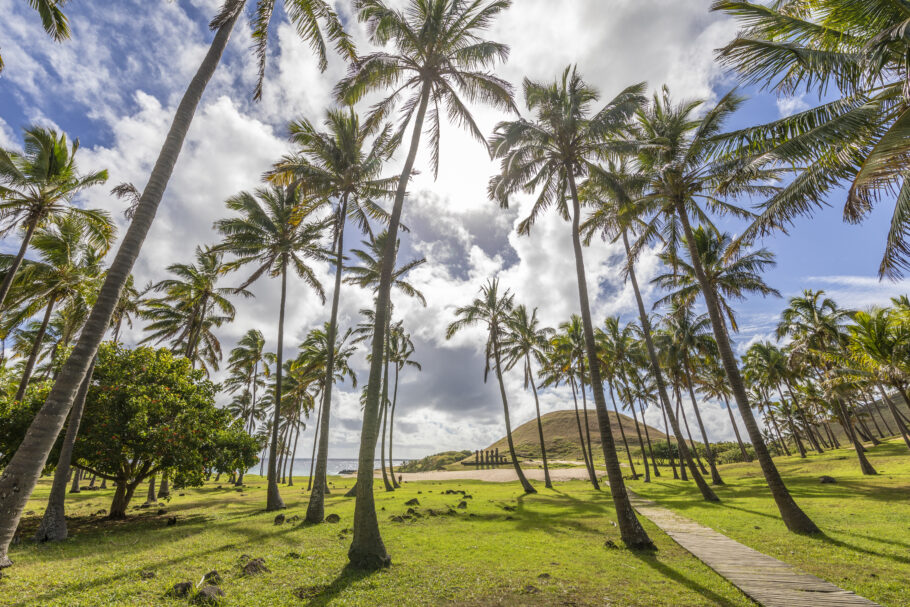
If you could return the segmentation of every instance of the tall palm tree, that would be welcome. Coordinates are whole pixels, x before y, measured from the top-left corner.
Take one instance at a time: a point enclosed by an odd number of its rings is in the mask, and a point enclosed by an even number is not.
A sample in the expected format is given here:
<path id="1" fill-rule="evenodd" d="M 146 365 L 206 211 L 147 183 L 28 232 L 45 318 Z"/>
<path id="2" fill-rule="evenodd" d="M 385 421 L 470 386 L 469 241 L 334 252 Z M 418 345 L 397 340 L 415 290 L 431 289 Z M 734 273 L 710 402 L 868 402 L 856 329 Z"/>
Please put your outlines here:
<path id="1" fill-rule="evenodd" d="M 689 217 L 694 214 L 704 226 L 710 223 L 705 209 L 742 216 L 747 214 L 720 197 L 767 193 L 766 181 L 779 178 L 779 172 L 764 166 L 758 161 L 747 163 L 716 159 L 717 147 L 716 136 L 721 133 L 725 121 L 741 104 L 741 98 L 729 93 L 698 117 L 695 113 L 703 105 L 699 100 L 674 104 L 666 87 L 661 95 L 656 95 L 649 107 L 638 112 L 635 135 L 640 145 L 637 160 L 640 170 L 648 176 L 648 199 L 668 249 L 673 251 L 683 239 L 689 254 L 689 259 L 706 303 L 720 358 L 770 491 L 788 529 L 795 532 L 814 533 L 819 529 L 795 502 L 786 487 L 765 445 L 749 404 L 748 397 L 728 335 L 724 328 L 723 312 L 702 263 Z"/>
<path id="2" fill-rule="evenodd" d="M 141 314 L 142 299 L 149 287 L 140 291 L 135 287 L 133 275 L 129 275 L 112 314 L 111 321 L 111 326 L 113 330 L 112 340 L 118 342 L 124 322 L 131 329 L 133 325 L 133 319 Z"/>
<path id="3" fill-rule="evenodd" d="M 547 354 L 550 349 L 550 339 L 555 331 L 549 327 L 542 327 L 537 317 L 537 307 L 530 312 L 523 304 L 516 307 L 506 321 L 508 331 L 502 344 L 504 357 L 507 361 L 507 371 L 520 363 L 523 369 L 525 389 L 531 388 L 535 402 L 536 418 L 545 479 L 545 487 L 552 489 L 541 417 L 539 402 L 532 361 L 543 367 L 547 361 Z"/>
<path id="4" fill-rule="evenodd" d="M 395 370 L 389 421 L 389 463 L 393 486 L 399 487 L 394 475 L 393 442 L 394 416 L 397 403 L 397 397 L 400 374 L 407 366 L 422 372 L 422 365 L 412 358 L 415 352 L 415 348 L 410 334 L 404 330 L 404 324 L 400 321 L 391 327 L 390 336 L 389 359 L 393 365 Z"/>
<path id="5" fill-rule="evenodd" d="M 218 279 L 227 270 L 222 250 L 196 246 L 195 263 L 179 263 L 168 266 L 167 271 L 175 277 L 162 280 L 151 286 L 150 290 L 162 294 L 158 297 L 147 298 L 143 303 L 142 316 L 151 322 L 145 327 L 149 333 L 141 342 L 169 342 L 174 353 L 181 354 L 190 360 L 193 368 L 199 363 L 208 374 L 209 368 L 218 371 L 221 358 L 221 345 L 212 330 L 234 320 L 235 308 L 227 297 L 231 295 L 252 296 L 250 292 L 243 288 L 237 289 L 217 286 Z"/>
<path id="6" fill-rule="evenodd" d="M 288 272 L 294 272 L 324 301 L 325 295 L 314 269 L 306 263 L 310 260 L 322 260 L 328 258 L 321 244 L 327 224 L 327 220 L 314 220 L 309 215 L 314 208 L 301 206 L 298 187 L 261 188 L 254 193 L 243 192 L 226 201 L 227 208 L 239 215 L 215 222 L 215 227 L 225 238 L 215 249 L 233 254 L 234 259 L 225 264 L 225 270 L 232 271 L 254 263 L 255 269 L 238 289 L 244 289 L 264 275 L 281 278 L 281 292 L 279 305 L 274 407 L 268 469 L 267 511 L 285 508 L 278 489 L 277 467 L 279 423 L 282 395 L 284 325 Z"/>
<path id="7" fill-rule="evenodd" d="M 698 378 L 700 392 L 707 397 L 722 400 L 728 413 L 741 454 L 745 461 L 750 461 L 751 459 L 742 440 L 739 430 L 734 417 L 730 401 L 731 390 L 725 376 L 725 372 L 715 356 L 708 356 L 703 362 Z"/>
<path id="8" fill-rule="evenodd" d="M 471 304 L 457 308 L 455 312 L 456 320 L 447 326 L 446 338 L 450 339 L 461 330 L 477 324 L 485 325 L 487 333 L 487 340 L 485 348 L 485 361 L 484 380 L 486 380 L 492 367 L 498 382 L 503 406 L 507 440 L 511 459 L 520 483 L 526 494 L 537 493 L 527 480 L 522 470 L 514 447 L 508 403 L 503 376 L 503 342 L 506 336 L 508 319 L 514 308 L 514 296 L 507 289 L 500 294 L 498 279 L 490 279 L 481 287 L 480 294 Z"/>
<path id="9" fill-rule="evenodd" d="M 429 109 L 431 154 L 434 171 L 438 169 L 442 111 L 446 112 L 485 145 L 485 140 L 463 100 L 483 102 L 507 111 L 514 109 L 510 84 L 487 70 L 497 62 L 508 58 L 508 46 L 481 38 L 481 34 L 490 27 L 497 15 L 510 6 L 510 0 L 411 0 L 404 10 L 393 9 L 381 0 L 359 0 L 357 17 L 368 26 L 370 42 L 382 47 L 392 46 L 391 52 L 378 51 L 357 59 L 351 66 L 349 75 L 337 86 L 338 96 L 351 105 L 371 92 L 380 92 L 386 97 L 374 107 L 371 121 L 381 122 L 394 111 L 403 96 L 407 95 L 395 140 L 403 139 L 405 130 L 413 120 L 411 139 L 396 190 L 388 228 L 390 237 L 386 244 L 385 262 L 378 291 L 372 359 L 365 406 L 358 472 L 358 488 L 354 532 L 348 560 L 356 567 L 370 569 L 387 566 L 391 561 L 381 539 L 372 491 L 372 469 L 379 423 L 382 361 L 393 268 L 394 254 L 405 196 Z"/>
<path id="10" fill-rule="evenodd" d="M 175 116 L 129 227 L 108 272 L 97 301 L 75 348 L 63 367 L 48 398 L 0 479 L 0 568 L 11 565 L 7 552 L 24 507 L 32 492 L 45 462 L 71 408 L 73 401 L 109 325 L 113 312 L 154 219 L 157 209 L 173 171 L 200 100 L 221 59 L 235 25 L 248 0 L 225 0 L 210 26 L 215 34 L 207 52 L 178 105 Z M 324 0 L 294 0 L 285 11 L 295 24 L 298 34 L 310 44 L 320 60 L 320 68 L 325 65 L 325 46 L 322 32 L 324 23 L 330 39 L 348 55 L 353 55 L 354 50 L 344 32 L 339 19 Z M 270 19 L 276 0 L 257 0 L 257 25 L 255 32 L 261 65 L 264 65 Z"/>
<path id="11" fill-rule="evenodd" d="M 894 210 L 879 271 L 882 276 L 899 277 L 910 265 L 910 243 L 906 242 L 910 215 L 910 184 L 906 177 L 906 160 L 910 151 L 906 130 L 910 119 L 906 58 L 910 45 L 903 33 L 908 15 L 905 3 L 886 0 L 811 0 L 804 2 L 775 2 L 770 4 L 720 0 L 712 8 L 736 16 L 742 27 L 736 38 L 718 52 L 721 63 L 734 68 L 745 82 L 788 96 L 801 89 L 818 91 L 821 104 L 776 121 L 735 132 L 728 137 L 731 147 L 747 149 L 749 154 L 764 153 L 783 165 L 801 167 L 793 181 L 761 205 L 761 214 L 749 232 L 766 233 L 790 224 L 799 216 L 810 216 L 824 205 L 831 194 L 839 196 L 841 185 L 849 185 L 843 213 L 846 221 L 859 224 L 882 198 L 894 199 Z"/>
<path id="12" fill-rule="evenodd" d="M 577 179 L 590 173 L 590 166 L 610 148 L 608 141 L 624 129 L 630 116 L 643 102 L 643 84 L 631 86 L 594 113 L 591 106 L 598 100 L 598 92 L 587 85 L 573 68 L 567 68 L 560 79 L 549 85 L 525 79 L 523 87 L 528 109 L 535 115 L 533 120 L 521 119 L 498 124 L 491 144 L 494 156 L 502 160 L 501 173 L 490 181 L 489 196 L 507 208 L 511 194 L 522 190 L 528 193 L 539 192 L 529 216 L 519 224 L 519 233 L 528 235 L 536 219 L 548 208 L 555 205 L 563 219 L 570 219 L 585 345 L 607 472 L 622 538 L 628 547 L 647 547 L 653 544 L 637 519 L 626 492 L 609 422 L 597 358 L 597 350 L 591 316 L 580 234 L 581 213 Z"/>
<path id="13" fill-rule="evenodd" d="M 605 329 L 596 329 L 595 338 L 598 344 L 598 356 L 603 376 L 606 381 L 617 422 L 620 432 L 620 436 L 627 456 L 632 478 L 637 480 L 638 476 L 629 446 L 616 398 L 616 387 L 619 376 L 619 369 L 624 362 L 625 354 L 622 350 L 615 347 L 616 343 L 621 343 L 617 336 L 620 332 L 619 326 L 620 322 L 619 317 L 608 317 L 605 322 Z"/>
<path id="14" fill-rule="evenodd" d="M 24 233 L 18 253 L 7 266 L 0 288 L 0 310 L 4 303 L 36 230 L 50 220 L 72 213 L 80 215 L 88 221 L 87 226 L 96 227 L 103 233 L 110 230 L 108 214 L 95 210 L 82 209 L 71 204 L 76 195 L 93 186 L 104 183 L 109 178 L 106 170 L 80 175 L 76 162 L 76 154 L 79 148 L 78 139 L 69 146 L 65 134 L 41 127 L 34 126 L 24 130 L 24 153 L 0 148 L 0 238 L 18 229 Z"/>
<path id="15" fill-rule="evenodd" d="M 582 228 L 589 241 L 598 231 L 604 238 L 614 242 L 621 239 L 626 257 L 625 273 L 632 287 L 639 315 L 641 333 L 649 361 L 651 373 L 655 379 L 660 406 L 665 419 L 668 444 L 670 427 L 678 444 L 682 476 L 686 477 L 685 467 L 688 467 L 704 499 L 708 501 L 718 501 L 718 497 L 705 481 L 695 466 L 691 451 L 685 441 L 668 395 L 664 372 L 661 367 L 659 354 L 654 344 L 652 325 L 638 283 L 635 266 L 641 248 L 632 249 L 629 236 L 634 236 L 646 229 L 642 214 L 644 192 L 647 182 L 646 175 L 628 172 L 626 165 L 624 161 L 610 166 L 594 166 L 585 188 L 586 199 L 596 207 Z M 671 453 L 671 465 L 675 478 L 677 474 Z"/>
<path id="16" fill-rule="evenodd" d="M 71 34 L 68 20 L 61 8 L 68 0 L 29 0 L 29 4 L 33 9 L 37 11 L 42 21 L 42 25 L 48 35 L 55 41 L 60 42 L 70 38 Z M 0 73 L 2 73 L 4 64 L 1 56 L 0 59 Z"/>
<path id="17" fill-rule="evenodd" d="M 234 392 L 242 388 L 247 397 L 241 413 L 246 431 L 252 435 L 254 428 L 255 418 L 259 410 L 257 395 L 258 389 L 262 387 L 264 382 L 263 377 L 268 378 L 271 372 L 267 355 L 265 351 L 265 337 L 259 329 L 250 329 L 238 342 L 229 354 L 228 363 L 231 373 L 226 383 L 229 392 Z"/>

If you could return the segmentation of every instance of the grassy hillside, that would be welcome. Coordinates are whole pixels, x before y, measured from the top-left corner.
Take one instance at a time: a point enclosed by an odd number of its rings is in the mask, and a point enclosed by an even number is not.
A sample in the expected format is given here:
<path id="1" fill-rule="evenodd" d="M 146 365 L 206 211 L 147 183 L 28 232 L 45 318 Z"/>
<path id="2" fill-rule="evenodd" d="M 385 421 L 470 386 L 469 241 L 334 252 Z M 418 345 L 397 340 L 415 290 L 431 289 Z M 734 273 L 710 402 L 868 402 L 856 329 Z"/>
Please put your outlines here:
<path id="1" fill-rule="evenodd" d="M 576 419 L 574 410 L 562 410 L 545 414 L 541 417 L 548 458 L 557 459 L 570 459 L 574 460 L 582 458 Z M 513 439 L 519 458 L 537 458 L 541 457 L 536 417 L 513 430 Z M 634 420 L 629 416 L 619 414 L 631 450 L 637 451 L 638 441 Z M 600 437 L 596 413 L 589 408 L 588 421 L 592 441 L 595 446 L 599 445 Z M 614 412 L 609 412 L 614 438 L 618 448 L 622 449 L 621 435 Z M 487 448 L 492 449 L 499 448 L 501 454 L 507 453 L 508 449 L 506 438 L 504 437 Z M 652 441 L 665 439 L 665 435 L 655 428 L 649 426 L 648 431 Z M 582 410 L 582 431 L 584 431 L 584 414 Z M 602 459 L 602 454 L 599 458 L 595 452 L 595 459 Z M 644 427 L 641 434 L 644 440 Z"/>
<path id="2" fill-rule="evenodd" d="M 448 451 L 430 455 L 418 460 L 414 460 L 395 468 L 395 472 L 419 472 L 443 470 L 449 465 L 462 460 L 472 454 L 472 451 L 465 450 L 463 451 Z"/>

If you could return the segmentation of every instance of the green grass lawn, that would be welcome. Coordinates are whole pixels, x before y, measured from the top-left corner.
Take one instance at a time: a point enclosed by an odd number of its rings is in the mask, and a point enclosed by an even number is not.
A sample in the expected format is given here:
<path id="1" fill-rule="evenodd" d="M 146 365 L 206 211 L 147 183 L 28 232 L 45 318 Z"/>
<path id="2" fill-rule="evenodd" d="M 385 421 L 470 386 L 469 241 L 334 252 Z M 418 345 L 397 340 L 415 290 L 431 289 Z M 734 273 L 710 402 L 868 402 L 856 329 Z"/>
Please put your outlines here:
<path id="1" fill-rule="evenodd" d="M 242 493 L 226 484 L 219 490 L 215 483 L 174 496 L 164 516 L 148 510 L 131 510 L 131 519 L 113 523 L 89 514 L 108 507 L 111 491 L 97 491 L 68 496 L 69 509 L 78 518 L 70 523 L 71 539 L 61 544 L 35 545 L 25 540 L 10 552 L 15 565 L 0 578 L 0 605 L 181 605 L 187 601 L 162 597 L 175 582 L 196 581 L 213 568 L 222 575 L 227 605 L 341 605 L 348 606 L 401 605 L 570 605 L 751 605 L 744 596 L 648 523 L 647 527 L 659 549 L 654 555 L 605 546 L 606 539 L 620 544 L 608 492 L 595 493 L 585 482 L 558 483 L 555 490 L 524 498 L 516 483 L 502 484 L 465 481 L 409 483 L 394 493 L 377 492 L 384 539 L 393 559 L 392 568 L 369 575 L 344 572 L 354 500 L 342 497 L 345 480 L 333 479 L 336 491 L 327 503 L 327 512 L 340 514 L 341 523 L 302 527 L 299 522 L 274 525 L 274 514 L 264 513 L 264 480 L 249 476 L 252 486 Z M 34 511 L 24 522 L 23 538 L 36 526 L 50 482 L 44 478 L 28 508 Z M 304 515 L 306 495 L 299 486 L 283 489 L 287 517 Z M 271 572 L 253 577 L 242 577 L 240 566 L 242 554 L 263 558 Z M 461 495 L 441 495 L 445 489 L 463 489 L 473 496 L 455 515 L 428 516 L 428 510 L 444 511 L 460 502 Z M 402 523 L 388 521 L 392 515 L 406 514 L 405 501 L 417 497 L 423 517 Z M 178 515 L 176 526 L 165 526 L 169 515 Z M 154 579 L 141 579 L 144 571 L 155 572 Z"/>
<path id="2" fill-rule="evenodd" d="M 721 532 L 753 548 L 797 566 L 804 570 L 886 606 L 910 606 L 910 453 L 900 440 L 869 448 L 868 457 L 880 474 L 876 476 L 862 476 L 853 450 L 842 449 L 801 459 L 797 456 L 775 458 L 782 476 L 798 503 L 825 533 L 818 537 L 796 535 L 787 531 L 768 492 L 759 468 L 754 464 L 732 464 L 720 467 L 726 486 L 714 488 L 723 502 L 719 504 L 704 503 L 693 484 L 673 480 L 668 469 L 662 477 L 647 484 L 641 481 L 630 482 L 628 486 L 638 493 Z M 820 484 L 818 478 L 823 475 L 835 477 L 837 484 Z"/>

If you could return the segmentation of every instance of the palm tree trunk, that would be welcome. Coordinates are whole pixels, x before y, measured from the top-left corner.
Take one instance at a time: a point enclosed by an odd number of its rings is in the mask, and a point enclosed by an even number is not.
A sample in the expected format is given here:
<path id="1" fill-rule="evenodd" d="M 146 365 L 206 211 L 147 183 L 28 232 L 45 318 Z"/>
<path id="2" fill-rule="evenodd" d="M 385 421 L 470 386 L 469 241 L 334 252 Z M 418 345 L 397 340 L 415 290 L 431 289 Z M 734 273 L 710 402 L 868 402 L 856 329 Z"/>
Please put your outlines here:
<path id="1" fill-rule="evenodd" d="M 38 333 L 37 333 L 16 394 L 14 398 L 18 401 L 22 401 L 23 399 L 41 348 L 44 337 L 52 314 L 53 308 L 56 302 L 53 294 L 49 300 Z"/>
<path id="2" fill-rule="evenodd" d="M 169 480 L 167 471 L 162 471 L 162 477 L 157 495 L 157 499 L 160 500 L 170 497 Z"/>
<path id="3" fill-rule="evenodd" d="M 299 400 L 295 422 L 295 435 L 293 447 L 291 455 L 288 477 L 288 486 L 293 486 L 293 476 L 294 466 L 300 433 L 300 423 L 301 403 Z"/>
<path id="4" fill-rule="evenodd" d="M 910 435 L 900 416 L 892 399 L 887 394 L 884 388 L 881 384 L 877 384 L 884 400 L 885 401 L 902 436 L 908 448 L 910 448 Z"/>
<path id="5" fill-rule="evenodd" d="M 0 568 L 11 565 L 6 551 L 17 527 L 24 507 L 31 495 L 42 469 L 67 417 L 77 391 L 86 376 L 88 368 L 109 325 L 111 317 L 146 236 L 153 222 L 156 211 L 173 170 L 200 99 L 219 62 L 244 3 L 240 0 L 234 7 L 235 12 L 219 27 L 208 51 L 178 107 L 174 120 L 132 220 L 119 249 L 109 268 L 103 285 L 80 337 L 42 408 L 36 416 L 20 446 L 0 478 Z"/>
<path id="6" fill-rule="evenodd" d="M 787 424 L 789 427 L 800 456 L 804 460 L 807 456 L 805 448 L 793 419 L 791 415 L 787 414 L 786 419 Z"/>
<path id="7" fill-rule="evenodd" d="M 571 386 L 572 393 L 578 432 L 581 449 L 584 462 L 590 481 L 595 488 L 599 490 L 599 487 L 593 467 L 589 459 L 582 427 L 580 413 L 577 403 L 576 387 L 574 377 L 570 377 L 569 382 Z"/>
<path id="8" fill-rule="evenodd" d="M 285 505 L 281 497 L 278 486 L 277 467 L 280 412 L 282 396 L 283 350 L 283 340 L 287 285 L 287 269 L 288 261 L 286 257 L 282 261 L 280 306 L 279 311 L 278 336 L 276 359 L 276 381 L 274 410 L 272 423 L 271 444 L 269 455 L 267 477 L 267 497 L 266 512 L 284 509 Z"/>
<path id="9" fill-rule="evenodd" d="M 650 438 L 647 424 L 645 420 L 645 412 L 646 408 L 643 401 L 641 402 L 642 424 L 644 428 L 645 436 L 648 448 L 649 455 L 653 469 L 655 477 L 659 478 L 661 475 L 655 458 Z"/>
<path id="10" fill-rule="evenodd" d="M 820 454 L 824 453 L 820 445 L 812 431 L 811 427 L 805 414 L 798 401 L 794 395 L 788 381 L 784 380 L 787 387 L 793 407 L 797 414 L 797 416 L 806 429 L 807 436 L 814 449 Z M 785 402 L 785 400 L 779 383 L 777 387 L 781 402 Z"/>
<path id="11" fill-rule="evenodd" d="M 769 408 L 769 418 L 771 419 L 773 427 L 778 437 L 778 441 L 783 448 L 783 450 L 786 456 L 790 456 L 791 454 L 786 442 L 783 437 L 776 419 L 770 411 Z"/>
<path id="12" fill-rule="evenodd" d="M 324 506 L 327 471 L 329 429 L 331 413 L 331 402 L 334 380 L 335 346 L 337 331 L 337 322 L 342 279 L 343 265 L 344 228 L 346 221 L 348 196 L 346 192 L 342 197 L 341 204 L 335 223 L 336 237 L 334 289 L 327 338 L 326 371 L 323 382 L 322 403 L 320 409 L 320 419 L 317 425 L 318 449 L 314 478 L 312 472 L 308 483 L 313 485 L 308 505 L 305 520 L 311 523 L 321 523 L 324 519 Z"/>
<path id="13" fill-rule="evenodd" d="M 67 478 L 71 470 L 72 454 L 82 417 L 88 389 L 92 376 L 95 364 L 93 359 L 85 379 L 81 385 L 68 419 L 67 429 L 54 473 L 52 487 L 46 508 L 40 525 L 35 535 L 35 542 L 60 541 L 67 539 L 68 533 L 65 516 L 65 501 Z"/>
<path id="14" fill-rule="evenodd" d="M 672 452 L 672 444 L 670 440 L 670 431 L 665 408 L 660 405 L 665 425 L 665 436 L 668 447 L 668 451 L 670 463 L 674 479 L 679 479 L 679 477 L 674 460 L 674 456 Z"/>
<path id="15" fill-rule="evenodd" d="M 640 451 L 643 462 L 643 466 L 645 471 L 644 477 L 644 482 L 649 483 L 651 479 L 647 454 L 638 419 L 637 413 L 635 408 L 634 401 L 627 390 L 627 396 L 630 408 L 632 412 L 637 436 L 639 441 Z"/>
<path id="16" fill-rule="evenodd" d="M 679 419 L 681 410 L 681 395 L 678 383 L 674 383 L 673 387 L 676 400 L 676 407 L 675 414 L 678 420 Z M 684 438 L 681 434 L 677 438 L 677 446 L 680 451 L 685 447 L 688 450 L 691 444 L 690 457 L 695 449 L 694 444 L 685 442 Z M 688 480 L 686 467 L 681 464 L 680 466 L 681 474 L 681 480 L 686 481 Z M 693 459 L 692 469 L 696 472 L 699 472 L 696 467 Z M 697 452 L 695 452 L 693 457 L 697 457 Z M 693 476 L 693 480 L 698 477 Z"/>
<path id="17" fill-rule="evenodd" d="M 861 470 L 864 475 L 873 475 L 877 474 L 876 470 L 871 464 L 866 457 L 864 448 L 856 436 L 856 434 L 850 422 L 849 415 L 839 397 L 836 396 L 832 398 L 832 403 L 848 438 L 853 445 L 859 461 Z"/>
<path id="18" fill-rule="evenodd" d="M 545 479 L 545 487 L 552 490 L 552 484 L 549 472 L 541 416 L 539 403 L 539 399 L 533 374 L 530 358 L 526 351 L 525 357 L 527 376 L 531 385 L 535 403 L 536 417 Z"/>
<path id="19" fill-rule="evenodd" d="M 748 454 L 743 442 L 731 408 L 731 404 L 725 394 L 721 394 L 732 425 L 735 435 L 738 444 L 742 455 L 745 461 L 751 461 L 751 458 Z"/>
<path id="20" fill-rule="evenodd" d="M 652 548 L 653 544 L 636 516 L 628 497 L 614 443 L 604 396 L 591 315 L 579 228 L 580 220 L 580 207 L 574 173 L 574 167 L 567 167 L 573 208 L 572 223 L 572 236 L 582 320 L 592 387 L 608 478 L 622 541 L 628 548 Z"/>
<path id="21" fill-rule="evenodd" d="M 676 211 L 682 224 L 692 263 L 705 300 L 722 363 L 732 390 L 733 394 L 769 488 L 785 524 L 790 531 L 805 533 L 818 533 L 819 529 L 799 507 L 788 491 L 764 442 L 758 425 L 751 410 L 743 381 L 728 337 L 726 333 L 716 295 L 707 280 L 695 242 L 687 212 L 681 200 L 676 201 Z"/>
<path id="22" fill-rule="evenodd" d="M 381 465 L 384 484 L 386 491 L 394 491 L 394 487 L 389 483 L 385 465 L 385 444 L 386 428 L 389 404 L 388 395 L 389 369 L 390 337 L 390 325 L 392 312 L 390 308 L 388 316 L 385 335 L 384 360 L 381 413 L 382 419 L 381 437 L 382 437 L 380 449 L 381 455 Z"/>
<path id="23" fill-rule="evenodd" d="M 704 475 L 708 473 L 708 472 L 698 453 L 696 443 L 693 438 L 686 414 L 682 405 L 682 398 L 678 385 L 677 387 L 677 405 L 678 403 L 677 414 L 684 420 L 684 425 L 689 442 L 692 447 L 694 457 L 700 471 Z"/>
<path id="24" fill-rule="evenodd" d="M 595 489 L 600 490 L 599 484 L 597 480 L 593 459 L 591 442 L 590 425 L 588 415 L 584 376 L 585 369 L 583 359 L 580 359 L 581 369 L 579 380 L 580 389 L 582 396 L 584 416 L 584 422 L 587 447 L 587 458 L 590 465 L 591 478 Z"/>
<path id="25" fill-rule="evenodd" d="M 399 377 L 399 373 L 400 369 L 397 361 L 395 365 L 395 370 L 393 394 L 391 409 L 389 417 L 389 446 L 388 450 L 389 456 L 389 468 L 392 484 L 394 488 L 401 488 L 395 476 L 394 470 L 393 449 L 393 439 L 394 417 L 397 401 L 397 392 Z"/>
<path id="26" fill-rule="evenodd" d="M 12 264 L 7 271 L 0 286 L 0 310 L 2 310 L 5 299 L 8 294 L 17 273 L 23 260 L 33 235 L 37 227 L 37 220 L 28 223 L 26 227 L 26 232 L 18 252 Z"/>
<path id="27" fill-rule="evenodd" d="M 525 493 L 530 494 L 536 493 L 536 491 L 526 478 L 521 468 L 517 454 L 515 450 L 513 441 L 508 402 L 505 389 L 501 366 L 498 335 L 498 326 L 491 329 L 493 332 L 493 350 L 496 369 L 495 370 L 500 390 L 501 397 L 504 409 L 504 417 L 506 429 L 507 440 L 510 456 L 519 481 Z"/>
<path id="28" fill-rule="evenodd" d="M 715 456 L 705 429 L 695 395 L 688 353 L 684 355 L 684 370 L 686 374 L 687 387 L 700 432 L 704 442 L 706 454 L 712 478 L 712 484 L 717 485 L 723 485 L 724 483 L 720 476 L 716 466 Z"/>
<path id="29" fill-rule="evenodd" d="M 307 488 L 307 492 L 312 489 L 313 481 L 313 475 L 316 452 L 320 432 L 322 408 L 322 403 L 324 402 L 321 398 L 320 405 L 317 416 L 317 421 L 315 427 L 314 439 L 312 452 L 310 469 Z"/>
<path id="30" fill-rule="evenodd" d="M 382 420 L 380 453 L 381 471 L 385 489 L 387 492 L 394 491 L 394 488 L 389 481 L 386 466 L 385 454 L 388 411 L 389 407 L 387 402 L 382 408 Z"/>
<path id="31" fill-rule="evenodd" d="M 716 502 L 720 500 L 697 471 L 690 452 L 682 437 L 678 419 L 673 412 L 667 392 L 663 373 L 658 360 L 656 350 L 653 343 L 651 325 L 638 284 L 634 268 L 634 261 L 629 244 L 627 231 L 623 229 L 622 236 L 627 259 L 628 275 L 635 295 L 643 337 L 645 342 L 652 373 L 656 382 L 660 399 L 660 403 L 665 415 L 665 424 L 668 417 L 679 447 L 680 465 L 680 471 L 685 479 L 685 466 L 688 466 L 703 498 L 708 501 Z M 670 445 L 670 437 L 668 432 L 667 436 L 668 448 Z M 674 478 L 678 477 L 674 465 Z M 671 466 L 673 461 L 671 449 Z"/>
<path id="32" fill-rule="evenodd" d="M 148 487 L 147 498 L 145 504 L 148 505 L 157 504 L 156 493 L 156 475 L 152 474 L 149 478 L 149 483 Z"/>
<path id="33" fill-rule="evenodd" d="M 612 381 L 608 379 L 608 387 L 611 400 L 617 420 L 617 424 L 620 430 L 621 436 L 627 456 L 632 476 L 633 479 L 637 479 L 638 475 L 636 472 L 634 464 L 628 444 L 627 438 L 624 431 L 624 427 L 618 409 L 615 398 Z"/>
<path id="34" fill-rule="evenodd" d="M 404 200 L 418 150 L 430 95 L 430 86 L 425 81 L 421 90 L 409 150 L 401 172 L 388 227 L 388 238 L 384 252 L 377 298 L 370 368 L 364 412 L 359 455 L 357 484 L 358 488 L 355 505 L 354 526 L 352 543 L 348 553 L 349 561 L 353 567 L 363 569 L 376 569 L 389 566 L 392 561 L 386 550 L 380 534 L 372 488 L 373 484 L 373 470 L 379 422 L 382 357 L 389 306 L 392 277 L 396 254 L 397 237 Z"/>

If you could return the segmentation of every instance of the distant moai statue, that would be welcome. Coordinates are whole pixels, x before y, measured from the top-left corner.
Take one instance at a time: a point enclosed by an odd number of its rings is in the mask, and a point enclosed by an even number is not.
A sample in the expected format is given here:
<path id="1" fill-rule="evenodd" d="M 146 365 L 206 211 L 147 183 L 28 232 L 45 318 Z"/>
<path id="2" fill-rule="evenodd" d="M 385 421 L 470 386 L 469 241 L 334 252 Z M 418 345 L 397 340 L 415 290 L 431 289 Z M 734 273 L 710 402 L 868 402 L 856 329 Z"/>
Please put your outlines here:
<path id="1" fill-rule="evenodd" d="M 475 450 L 475 465 L 479 467 L 480 463 L 480 459 L 479 450 Z"/>
<path id="2" fill-rule="evenodd" d="M 500 454 L 499 453 L 499 448 L 496 448 L 495 451 L 495 460 L 497 465 L 499 465 L 501 462 Z"/>

